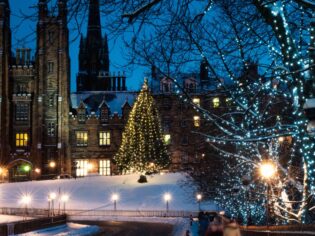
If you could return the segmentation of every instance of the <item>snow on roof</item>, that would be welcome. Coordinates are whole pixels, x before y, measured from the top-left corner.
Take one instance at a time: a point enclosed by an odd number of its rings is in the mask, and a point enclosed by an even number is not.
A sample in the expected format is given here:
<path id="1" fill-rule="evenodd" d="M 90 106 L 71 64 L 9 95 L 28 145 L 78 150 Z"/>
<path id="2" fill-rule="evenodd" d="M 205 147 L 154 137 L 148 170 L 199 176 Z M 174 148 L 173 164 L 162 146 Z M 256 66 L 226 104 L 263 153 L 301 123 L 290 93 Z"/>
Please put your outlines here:
<path id="1" fill-rule="evenodd" d="M 30 193 L 32 198 L 29 208 L 47 208 L 48 204 L 47 199 L 49 193 L 54 192 L 67 193 L 70 197 L 66 207 L 68 209 L 75 209 L 84 210 L 88 209 L 113 210 L 112 194 L 116 193 L 120 196 L 117 202 L 117 209 L 122 210 L 165 210 L 164 193 L 171 193 L 171 198 L 169 205 L 169 210 L 183 210 L 198 211 L 198 205 L 195 199 L 196 187 L 193 183 L 188 181 L 189 180 L 186 175 L 179 173 L 171 173 L 169 174 L 148 176 L 148 183 L 141 184 L 137 182 L 139 175 L 137 174 L 117 176 L 97 176 L 73 179 L 20 182 L 18 183 L 6 183 L 0 185 L 0 190 L 1 196 L 0 207 L 17 207 L 23 193 Z M 206 202 L 202 201 L 201 205 L 202 209 L 209 210 L 214 210 L 218 208 L 211 202 Z M 58 206 L 57 199 L 54 206 Z"/>
<path id="2" fill-rule="evenodd" d="M 99 106 L 104 102 L 109 106 L 111 113 L 117 112 L 120 116 L 122 113 L 122 107 L 125 103 L 127 101 L 132 106 L 138 94 L 137 92 L 121 91 L 90 91 L 88 92 L 81 92 L 73 93 L 70 95 L 71 101 L 71 105 L 73 109 L 77 109 L 79 105 L 81 100 L 82 100 L 87 107 L 88 113 L 92 112 L 93 111 L 97 113 L 99 109 Z M 104 100 L 105 97 L 105 101 Z"/>

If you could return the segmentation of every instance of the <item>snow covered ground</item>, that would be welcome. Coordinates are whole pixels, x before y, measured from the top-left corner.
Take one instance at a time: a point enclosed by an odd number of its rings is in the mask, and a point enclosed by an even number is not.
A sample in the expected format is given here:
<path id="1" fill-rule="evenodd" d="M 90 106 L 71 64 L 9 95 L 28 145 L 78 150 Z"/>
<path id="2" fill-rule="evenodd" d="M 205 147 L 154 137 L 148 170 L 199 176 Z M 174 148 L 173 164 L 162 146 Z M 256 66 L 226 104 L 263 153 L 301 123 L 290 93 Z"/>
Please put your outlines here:
<path id="1" fill-rule="evenodd" d="M 196 189 L 194 185 L 190 182 L 185 174 L 177 173 L 168 173 L 170 174 L 148 176 L 148 183 L 142 184 L 137 182 L 139 175 L 135 174 L 119 176 L 97 176 L 73 179 L 21 182 L 19 183 L 6 183 L 0 185 L 0 207 L 22 207 L 21 198 L 24 194 L 30 194 L 32 199 L 28 207 L 31 208 L 48 208 L 48 195 L 53 192 L 64 194 L 69 194 L 70 198 L 66 205 L 66 209 L 92 209 L 113 210 L 113 205 L 112 196 L 114 193 L 119 195 L 117 202 L 117 209 L 122 210 L 165 210 L 165 201 L 163 197 L 165 193 L 171 194 L 171 198 L 169 202 L 169 210 L 179 210 L 198 211 L 198 205 L 195 199 Z M 201 207 L 205 210 L 215 210 L 216 206 L 210 202 L 201 201 Z M 58 195 L 55 204 L 55 209 L 59 204 Z"/>
<path id="2" fill-rule="evenodd" d="M 36 231 L 33 231 L 28 233 L 22 234 L 17 235 L 20 236 L 36 236 L 34 235 L 43 236 L 76 236 L 80 235 L 81 236 L 85 236 L 92 235 L 101 231 L 100 227 L 96 226 L 83 225 L 81 224 L 67 223 L 67 224 Z"/>
<path id="3" fill-rule="evenodd" d="M 4 223 L 8 223 L 20 221 L 24 220 L 25 218 L 21 216 L 7 215 L 0 215 L 0 224 Z M 32 219 L 29 217 L 27 217 L 27 219 Z"/>

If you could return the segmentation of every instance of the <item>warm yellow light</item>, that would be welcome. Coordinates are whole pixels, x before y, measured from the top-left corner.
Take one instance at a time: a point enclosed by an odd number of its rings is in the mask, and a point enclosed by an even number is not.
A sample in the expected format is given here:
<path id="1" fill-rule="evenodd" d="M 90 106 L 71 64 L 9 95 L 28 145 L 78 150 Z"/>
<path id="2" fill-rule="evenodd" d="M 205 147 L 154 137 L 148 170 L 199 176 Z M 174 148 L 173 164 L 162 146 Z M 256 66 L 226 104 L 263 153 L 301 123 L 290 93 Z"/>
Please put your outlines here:
<path id="1" fill-rule="evenodd" d="M 213 101 L 213 107 L 216 108 L 220 106 L 220 99 L 218 97 L 214 97 L 216 98 L 213 98 L 212 103 Z"/>
<path id="2" fill-rule="evenodd" d="M 3 168 L 0 167 L 0 175 L 2 175 L 4 171 L 3 172 Z"/>
<path id="3" fill-rule="evenodd" d="M 90 170 L 92 170 L 94 167 L 92 163 L 88 163 L 87 165 L 87 169 Z"/>
<path id="4" fill-rule="evenodd" d="M 61 196 L 61 201 L 63 202 L 67 202 L 69 199 L 69 195 L 65 194 Z"/>
<path id="5" fill-rule="evenodd" d="M 276 168 L 274 164 L 270 162 L 265 162 L 260 165 L 260 172 L 261 176 L 267 179 L 271 178 L 276 172 Z"/>
<path id="6" fill-rule="evenodd" d="M 200 99 L 198 98 L 193 98 L 193 103 L 199 106 L 200 106 Z"/>
<path id="7" fill-rule="evenodd" d="M 56 199 L 57 194 L 54 192 L 53 192 L 49 194 L 49 199 L 52 200 Z"/>
<path id="8" fill-rule="evenodd" d="M 35 168 L 35 172 L 38 174 L 42 171 L 38 168 Z"/>
<path id="9" fill-rule="evenodd" d="M 119 195 L 117 194 L 113 194 L 111 198 L 113 201 L 117 201 L 119 199 Z"/>
<path id="10" fill-rule="evenodd" d="M 171 199 L 171 194 L 167 193 L 165 194 L 164 195 L 164 200 L 166 201 L 170 201 Z"/>
<path id="11" fill-rule="evenodd" d="M 278 140 L 279 142 L 283 142 L 284 141 L 284 137 L 279 137 Z"/>
<path id="12" fill-rule="evenodd" d="M 196 197 L 199 202 L 202 198 L 202 195 L 201 194 L 197 194 Z"/>
<path id="13" fill-rule="evenodd" d="M 169 134 L 165 134 L 164 137 L 164 141 L 166 145 L 170 144 L 171 140 L 171 135 Z"/>
<path id="14" fill-rule="evenodd" d="M 194 122 L 194 126 L 196 127 L 199 127 L 200 125 L 200 117 L 199 116 L 194 116 L 193 118 Z"/>
<path id="15" fill-rule="evenodd" d="M 53 161 L 52 160 L 49 164 L 49 167 L 54 168 L 56 167 L 56 163 Z"/>

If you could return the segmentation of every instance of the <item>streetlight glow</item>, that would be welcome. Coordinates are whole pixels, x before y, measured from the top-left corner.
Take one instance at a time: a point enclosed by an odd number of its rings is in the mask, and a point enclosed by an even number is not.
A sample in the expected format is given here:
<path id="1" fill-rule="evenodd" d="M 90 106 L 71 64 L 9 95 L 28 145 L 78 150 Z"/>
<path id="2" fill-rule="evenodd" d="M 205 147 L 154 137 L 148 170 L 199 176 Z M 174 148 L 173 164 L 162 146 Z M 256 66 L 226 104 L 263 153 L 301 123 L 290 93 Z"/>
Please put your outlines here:
<path id="1" fill-rule="evenodd" d="M 56 163 L 53 161 L 52 160 L 49 164 L 50 169 L 51 168 L 55 168 L 56 167 Z"/>
<path id="2" fill-rule="evenodd" d="M 111 197 L 113 201 L 117 201 L 119 199 L 119 195 L 117 194 L 113 194 L 112 197 Z"/>
<path id="3" fill-rule="evenodd" d="M 167 193 L 165 194 L 164 195 L 164 200 L 166 201 L 170 201 L 171 199 L 171 194 Z"/>
<path id="4" fill-rule="evenodd" d="M 69 195 L 65 194 L 61 196 L 61 201 L 63 202 L 67 202 L 69 199 Z"/>
<path id="5" fill-rule="evenodd" d="M 197 194 L 196 197 L 199 202 L 202 198 L 202 195 L 201 194 Z"/>
<path id="6" fill-rule="evenodd" d="M 31 202 L 32 198 L 31 199 L 31 195 L 27 194 L 25 195 L 23 195 L 21 199 L 21 203 L 27 205 Z"/>
<path id="7" fill-rule="evenodd" d="M 56 199 L 57 194 L 54 192 L 53 192 L 49 194 L 49 199 L 53 200 Z"/>
<path id="8" fill-rule="evenodd" d="M 276 168 L 274 164 L 270 162 L 265 162 L 260 165 L 260 172 L 261 176 L 267 179 L 271 178 L 276 172 Z"/>
<path id="9" fill-rule="evenodd" d="M 35 172 L 38 174 L 42 171 L 38 168 L 35 168 Z"/>

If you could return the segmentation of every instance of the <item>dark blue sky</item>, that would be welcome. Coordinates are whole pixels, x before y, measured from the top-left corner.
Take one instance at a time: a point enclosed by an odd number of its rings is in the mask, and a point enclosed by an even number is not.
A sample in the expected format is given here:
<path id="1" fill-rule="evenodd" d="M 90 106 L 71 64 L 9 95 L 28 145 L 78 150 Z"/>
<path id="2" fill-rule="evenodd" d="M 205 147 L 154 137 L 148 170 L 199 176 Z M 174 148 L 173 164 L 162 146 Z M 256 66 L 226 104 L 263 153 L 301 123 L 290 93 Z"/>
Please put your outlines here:
<path id="1" fill-rule="evenodd" d="M 35 35 L 36 29 L 36 7 L 38 0 L 10 0 L 11 14 L 12 42 L 12 51 L 15 52 L 15 49 L 19 47 L 31 47 L 34 56 L 36 45 Z M 137 66 L 137 65 L 125 67 L 127 63 L 125 56 L 126 50 L 121 40 L 112 40 L 109 34 L 110 60 L 111 65 L 110 70 L 113 72 L 126 71 L 127 77 L 127 84 L 128 90 L 137 90 L 139 89 L 144 77 L 144 72 L 149 70 L 145 68 Z M 70 46 L 71 68 L 71 91 L 76 91 L 76 75 L 78 71 L 79 38 L 76 38 L 78 32 L 70 31 Z M 22 20 L 21 15 L 24 14 L 35 16 L 33 20 Z M 102 15 L 102 25 L 105 26 L 105 17 Z M 86 23 L 83 27 L 83 33 L 86 33 Z M 104 34 L 107 28 L 103 26 L 102 33 Z"/>

